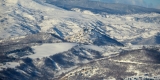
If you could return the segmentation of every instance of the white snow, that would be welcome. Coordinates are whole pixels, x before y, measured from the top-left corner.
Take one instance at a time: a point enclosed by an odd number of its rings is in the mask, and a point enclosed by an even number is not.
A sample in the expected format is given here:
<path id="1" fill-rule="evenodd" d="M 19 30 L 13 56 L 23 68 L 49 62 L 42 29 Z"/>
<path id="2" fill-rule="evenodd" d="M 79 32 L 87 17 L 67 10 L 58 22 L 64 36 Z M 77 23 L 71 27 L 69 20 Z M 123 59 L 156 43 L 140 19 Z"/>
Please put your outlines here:
<path id="1" fill-rule="evenodd" d="M 53 25 L 56 25 L 61 22 L 58 20 L 53 19 L 49 19 L 47 20 L 43 20 L 42 23 L 39 24 L 39 25 L 41 28 L 43 32 L 45 32 L 49 29 L 53 27 Z"/>
<path id="2" fill-rule="evenodd" d="M 34 49 L 35 54 L 27 56 L 28 57 L 35 59 L 38 58 L 48 57 L 52 55 L 54 55 L 61 52 L 67 51 L 78 44 L 74 43 L 49 43 L 51 44 L 47 43 L 49 44 L 45 44 L 38 46 L 31 47 Z"/>
<path id="3" fill-rule="evenodd" d="M 95 14 L 88 10 L 82 10 L 78 8 L 73 8 L 70 10 L 77 12 L 90 15 L 95 15 Z"/>
<path id="4" fill-rule="evenodd" d="M 90 11 L 86 10 L 84 10 L 83 13 L 85 14 L 92 15 L 96 15 Z"/>
<path id="5" fill-rule="evenodd" d="M 87 55 L 92 57 L 91 53 L 90 53 L 87 51 L 83 50 L 83 53 L 84 51 L 86 55 L 87 53 Z"/>
<path id="6" fill-rule="evenodd" d="M 6 3 L 10 5 L 13 5 L 17 3 L 19 1 L 17 0 L 5 0 Z"/>
<path id="7" fill-rule="evenodd" d="M 1 64 L 0 66 L 0 70 L 6 69 L 9 68 L 15 68 L 15 67 L 20 65 L 20 63 L 16 62 L 6 62 L 5 64 Z"/>

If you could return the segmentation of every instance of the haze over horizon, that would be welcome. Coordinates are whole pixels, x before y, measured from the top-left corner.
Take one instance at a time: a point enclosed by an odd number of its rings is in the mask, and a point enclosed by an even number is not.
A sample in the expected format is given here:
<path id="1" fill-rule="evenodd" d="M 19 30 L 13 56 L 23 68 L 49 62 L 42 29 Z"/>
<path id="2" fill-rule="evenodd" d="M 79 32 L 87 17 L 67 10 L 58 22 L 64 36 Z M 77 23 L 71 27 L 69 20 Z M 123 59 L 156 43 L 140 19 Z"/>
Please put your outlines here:
<path id="1" fill-rule="evenodd" d="M 99 1 L 109 3 L 119 3 L 132 5 L 136 5 L 145 7 L 149 8 L 153 8 L 160 9 L 160 0 L 92 0 L 95 1 Z"/>

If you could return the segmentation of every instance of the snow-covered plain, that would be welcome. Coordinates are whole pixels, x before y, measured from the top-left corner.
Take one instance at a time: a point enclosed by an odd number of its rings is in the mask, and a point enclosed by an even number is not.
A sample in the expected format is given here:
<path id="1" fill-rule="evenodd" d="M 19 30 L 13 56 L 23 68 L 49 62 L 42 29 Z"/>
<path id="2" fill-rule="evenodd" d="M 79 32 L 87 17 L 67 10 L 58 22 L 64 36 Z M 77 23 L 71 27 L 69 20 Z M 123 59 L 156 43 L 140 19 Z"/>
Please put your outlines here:
<path id="1" fill-rule="evenodd" d="M 51 44 L 45 44 L 38 46 L 31 47 L 34 49 L 35 54 L 33 54 L 26 57 L 29 57 L 34 59 L 39 58 L 48 57 L 55 54 L 62 52 L 67 51 L 78 44 L 74 43 L 53 43 Z"/>

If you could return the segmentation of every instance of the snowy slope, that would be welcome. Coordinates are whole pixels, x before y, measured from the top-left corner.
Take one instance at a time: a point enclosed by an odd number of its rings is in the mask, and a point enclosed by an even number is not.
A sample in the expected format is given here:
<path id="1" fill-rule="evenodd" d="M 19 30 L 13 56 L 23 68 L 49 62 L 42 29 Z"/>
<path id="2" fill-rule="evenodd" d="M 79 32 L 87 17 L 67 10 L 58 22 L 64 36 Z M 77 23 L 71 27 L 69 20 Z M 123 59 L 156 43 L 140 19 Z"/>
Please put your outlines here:
<path id="1" fill-rule="evenodd" d="M 79 45 L 75 43 L 55 43 L 53 44 L 45 44 L 38 46 L 32 46 L 34 54 L 29 54 L 29 55 L 18 58 L 15 61 L 14 59 L 3 63 L 6 63 L 4 64 L 0 64 L 0 79 L 7 77 L 7 80 L 10 79 L 9 75 L 6 73 L 9 73 L 14 76 L 10 76 L 14 79 L 23 79 L 21 78 L 28 79 L 35 79 L 33 78 L 40 79 L 44 79 L 45 75 L 47 80 L 52 77 L 53 78 L 55 78 L 61 74 L 71 70 L 73 69 L 80 64 L 88 62 L 103 56 L 100 55 L 103 53 L 101 53 L 103 49 L 97 46 L 89 45 L 91 46 Z M 97 48 L 99 49 L 97 52 L 95 48 Z M 19 52 L 17 53 L 23 53 L 23 51 Z M 22 76 L 17 76 L 19 74 Z M 8 53 L 11 54 L 15 54 L 13 53 Z M 14 56 L 10 56 L 10 58 L 12 57 Z M 86 49 L 89 48 L 91 49 Z M 15 72 L 16 74 L 13 73 Z M 28 52 L 30 52 L 29 50 Z M 88 48 L 85 48 L 86 47 Z M 37 73 L 34 73 L 35 72 Z"/>
<path id="2" fill-rule="evenodd" d="M 50 4 L 44 3 L 46 2 L 35 0 L 37 1 L 31 0 L 19 0 L 11 1 L 9 0 L 5 1 L 1 0 L 1 14 L 0 18 L 1 22 L 0 26 L 0 37 L 1 39 L 18 36 L 22 36 L 30 34 L 35 34 L 41 32 L 54 33 L 66 39 L 68 39 L 73 42 L 77 41 L 80 42 L 85 43 L 85 42 L 89 43 L 93 43 L 95 41 L 91 41 L 87 40 L 86 42 L 86 39 L 92 39 L 92 37 L 95 32 L 90 32 L 95 29 L 97 35 L 106 35 L 112 38 L 122 42 L 127 40 L 139 38 L 147 38 L 155 36 L 158 33 L 160 28 L 159 29 L 160 19 L 159 14 L 152 12 L 154 13 L 138 14 L 118 15 L 105 14 L 101 15 L 102 14 L 95 14 L 88 10 L 84 11 L 86 10 L 79 8 L 77 8 L 81 10 L 78 13 L 77 10 L 73 9 L 75 11 L 67 11 Z M 86 34 L 84 30 L 85 30 L 88 29 L 87 33 L 88 35 L 86 36 L 81 34 Z"/>

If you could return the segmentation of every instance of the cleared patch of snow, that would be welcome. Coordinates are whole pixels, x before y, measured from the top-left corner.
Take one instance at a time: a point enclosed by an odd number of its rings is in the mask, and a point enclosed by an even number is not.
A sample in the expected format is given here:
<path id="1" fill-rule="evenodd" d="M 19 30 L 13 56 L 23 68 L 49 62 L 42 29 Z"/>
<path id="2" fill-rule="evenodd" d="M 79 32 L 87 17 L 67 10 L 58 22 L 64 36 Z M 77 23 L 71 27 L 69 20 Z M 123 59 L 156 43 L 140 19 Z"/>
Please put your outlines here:
<path id="1" fill-rule="evenodd" d="M 52 26 L 55 25 L 59 23 L 60 21 L 52 19 L 47 19 L 49 20 L 43 20 L 42 23 L 39 24 L 39 25 L 44 33 L 46 31 L 49 29 L 54 27 Z"/>
<path id="2" fill-rule="evenodd" d="M 27 13 L 22 13 L 22 16 L 29 19 L 30 20 L 35 20 L 35 18 L 31 15 Z"/>
<path id="3" fill-rule="evenodd" d="M 9 5 L 13 5 L 17 3 L 19 1 L 17 0 L 5 0 L 5 2 Z"/>
<path id="4" fill-rule="evenodd" d="M 76 43 L 54 43 L 50 44 L 45 44 L 38 46 L 36 46 L 32 47 L 35 53 L 35 54 L 27 56 L 28 57 L 35 59 L 38 58 L 48 57 L 55 54 L 66 51 L 77 45 Z"/>
<path id="5" fill-rule="evenodd" d="M 3 65 L 2 63 L 0 66 L 0 70 L 6 69 L 9 68 L 15 68 L 16 66 L 20 66 L 20 63 L 18 62 L 7 62 Z"/>
<path id="6" fill-rule="evenodd" d="M 128 21 L 130 21 L 134 20 L 134 17 L 126 17 L 125 19 Z"/>
<path id="7" fill-rule="evenodd" d="M 85 14 L 92 15 L 96 15 L 90 11 L 86 10 L 84 10 L 83 13 Z"/>

